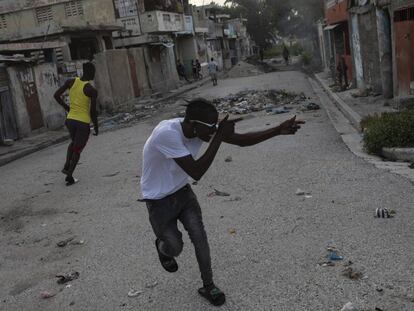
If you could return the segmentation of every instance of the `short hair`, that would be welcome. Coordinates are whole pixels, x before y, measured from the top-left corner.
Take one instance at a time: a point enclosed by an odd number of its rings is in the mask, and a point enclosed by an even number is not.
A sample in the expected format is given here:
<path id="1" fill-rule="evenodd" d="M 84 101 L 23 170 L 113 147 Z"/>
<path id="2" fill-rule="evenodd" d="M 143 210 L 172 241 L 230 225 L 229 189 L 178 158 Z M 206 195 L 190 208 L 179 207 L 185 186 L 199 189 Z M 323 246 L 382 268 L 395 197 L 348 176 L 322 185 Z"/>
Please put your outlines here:
<path id="1" fill-rule="evenodd" d="M 218 113 L 216 107 L 209 101 L 203 98 L 197 98 L 187 102 L 189 103 L 186 106 L 186 112 L 185 119 L 186 121 L 193 120 L 205 121 L 207 116 L 211 115 L 212 114 L 218 115 Z"/>
<path id="2" fill-rule="evenodd" d="M 212 57 L 211 60 L 212 61 L 215 59 Z"/>
<path id="3" fill-rule="evenodd" d="M 93 63 L 89 62 L 83 64 L 83 73 L 84 75 L 89 77 L 94 76 L 95 72 L 95 67 Z"/>

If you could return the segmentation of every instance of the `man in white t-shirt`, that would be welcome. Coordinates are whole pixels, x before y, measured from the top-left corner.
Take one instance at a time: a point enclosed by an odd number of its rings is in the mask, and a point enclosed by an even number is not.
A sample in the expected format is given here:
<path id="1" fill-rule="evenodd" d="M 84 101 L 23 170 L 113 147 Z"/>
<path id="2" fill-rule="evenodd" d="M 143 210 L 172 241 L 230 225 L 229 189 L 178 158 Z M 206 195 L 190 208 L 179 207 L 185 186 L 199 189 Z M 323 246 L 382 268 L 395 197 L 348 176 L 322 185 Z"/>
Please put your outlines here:
<path id="1" fill-rule="evenodd" d="M 185 119 L 175 119 L 162 121 L 154 130 L 144 146 L 143 155 L 143 164 L 141 182 L 141 190 L 148 209 L 150 222 L 156 237 L 155 244 L 161 264 L 167 272 L 175 272 L 179 269 L 175 258 L 181 253 L 183 246 L 182 233 L 178 230 L 177 221 L 181 222 L 188 233 L 195 248 L 196 256 L 199 265 L 203 286 L 198 292 L 215 306 L 222 305 L 225 301 L 225 294 L 215 286 L 213 279 L 209 245 L 203 223 L 201 209 L 196 196 L 188 183 L 189 176 L 196 180 L 200 180 L 212 163 L 222 142 L 243 146 L 250 146 L 266 140 L 278 135 L 288 135 L 295 134 L 303 122 L 296 121 L 295 117 L 284 122 L 280 125 L 266 130 L 252 133 L 240 134 L 234 132 L 235 123 L 241 119 L 229 121 L 227 116 L 218 123 L 218 113 L 214 105 L 203 99 L 194 99 L 187 106 Z M 202 156 L 197 156 L 204 141 L 210 144 Z"/>
<path id="2" fill-rule="evenodd" d="M 215 63 L 214 58 L 211 58 L 211 60 L 208 64 L 208 68 L 209 74 L 212 80 L 213 84 L 213 86 L 216 86 L 217 84 L 217 76 L 218 66 L 216 62 Z"/>

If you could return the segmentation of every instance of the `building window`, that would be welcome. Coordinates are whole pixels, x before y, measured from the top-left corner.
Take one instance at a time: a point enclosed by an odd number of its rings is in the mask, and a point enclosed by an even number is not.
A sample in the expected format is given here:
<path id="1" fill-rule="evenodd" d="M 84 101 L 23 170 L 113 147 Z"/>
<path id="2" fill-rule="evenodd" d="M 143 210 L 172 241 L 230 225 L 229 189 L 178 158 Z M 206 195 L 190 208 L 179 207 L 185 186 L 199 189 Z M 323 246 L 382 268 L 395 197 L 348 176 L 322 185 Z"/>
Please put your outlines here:
<path id="1" fill-rule="evenodd" d="M 65 13 L 67 17 L 77 16 L 81 16 L 84 15 L 83 9 L 82 0 L 74 0 L 76 1 L 72 1 L 65 3 Z"/>
<path id="2" fill-rule="evenodd" d="M 0 16 L 0 30 L 5 29 L 7 29 L 7 22 L 4 14 L 3 14 L 1 15 Z"/>
<path id="3" fill-rule="evenodd" d="M 38 24 L 46 23 L 52 21 L 53 21 L 53 17 L 52 6 L 47 6 L 38 8 L 35 9 L 36 19 Z"/>
<path id="4" fill-rule="evenodd" d="M 168 14 L 163 14 L 163 21 L 166 22 L 171 22 L 171 16 Z"/>
<path id="5" fill-rule="evenodd" d="M 138 14 L 137 5 L 136 0 L 113 0 L 114 5 L 115 9 L 115 14 L 117 18 L 120 18 L 132 16 L 137 16 Z"/>
<path id="6" fill-rule="evenodd" d="M 181 20 L 181 19 L 180 15 L 175 15 L 175 20 L 176 22 L 180 22 Z"/>

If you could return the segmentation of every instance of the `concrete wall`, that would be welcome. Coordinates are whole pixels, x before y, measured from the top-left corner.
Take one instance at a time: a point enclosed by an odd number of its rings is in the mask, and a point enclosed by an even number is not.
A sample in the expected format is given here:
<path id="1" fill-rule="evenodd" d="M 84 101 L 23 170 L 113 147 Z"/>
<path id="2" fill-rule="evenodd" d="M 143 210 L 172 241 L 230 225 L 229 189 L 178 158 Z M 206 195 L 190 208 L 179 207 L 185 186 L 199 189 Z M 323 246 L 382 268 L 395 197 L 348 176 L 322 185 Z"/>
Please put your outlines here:
<path id="1" fill-rule="evenodd" d="M 86 26 L 87 22 L 93 25 L 106 24 L 116 24 L 114 8 L 112 0 L 83 0 L 83 15 L 68 17 L 65 12 L 65 3 L 70 1 L 48 0 L 28 1 L 19 0 L 15 1 L 5 1 L 13 4 L 0 6 L 0 14 L 3 12 L 10 12 L 5 15 L 7 25 L 7 29 L 0 29 L 0 40 L 21 39 L 43 36 L 46 34 L 50 35 L 62 32 L 61 25 L 72 26 Z M 39 24 L 36 19 L 35 7 L 41 6 L 45 6 L 44 3 L 52 3 L 53 21 Z M 19 4 L 26 4 L 23 9 L 19 9 Z"/>
<path id="2" fill-rule="evenodd" d="M 197 46 L 195 39 L 192 35 L 191 37 L 185 37 L 177 38 L 176 43 L 176 57 L 181 60 L 186 69 L 186 72 L 190 74 L 192 73 L 192 69 L 191 62 L 193 60 L 198 59 Z"/>
<path id="3" fill-rule="evenodd" d="M 127 49 L 121 49 L 119 50 L 109 50 L 95 55 L 97 72 L 96 73 L 95 84 L 98 91 L 98 105 L 104 109 L 117 110 L 120 105 L 134 98 L 135 98 L 134 89 L 132 84 L 130 67 L 128 59 Z"/>
<path id="4" fill-rule="evenodd" d="M 176 68 L 175 57 L 173 48 L 169 48 L 162 46 L 154 46 L 145 48 L 145 57 L 147 61 L 148 68 L 148 72 L 150 84 L 152 89 L 157 92 L 164 92 L 173 89 L 177 88 L 179 84 L 179 79 Z"/>
<path id="5" fill-rule="evenodd" d="M 45 124 L 48 129 L 55 130 L 61 128 L 64 124 L 66 116 L 64 109 L 56 102 L 53 96 L 55 91 L 59 88 L 59 81 L 58 77 L 57 68 L 55 64 L 49 63 L 45 63 L 34 67 L 35 82 L 37 87 L 38 95 L 43 117 Z"/>
<path id="6" fill-rule="evenodd" d="M 10 85 L 10 89 L 12 97 L 15 115 L 16 117 L 16 122 L 18 130 L 18 134 L 19 138 L 27 136 L 31 133 L 30 121 L 26 106 L 26 103 L 22 87 L 19 78 L 19 74 L 16 67 L 8 67 L 7 70 L 9 77 Z"/>

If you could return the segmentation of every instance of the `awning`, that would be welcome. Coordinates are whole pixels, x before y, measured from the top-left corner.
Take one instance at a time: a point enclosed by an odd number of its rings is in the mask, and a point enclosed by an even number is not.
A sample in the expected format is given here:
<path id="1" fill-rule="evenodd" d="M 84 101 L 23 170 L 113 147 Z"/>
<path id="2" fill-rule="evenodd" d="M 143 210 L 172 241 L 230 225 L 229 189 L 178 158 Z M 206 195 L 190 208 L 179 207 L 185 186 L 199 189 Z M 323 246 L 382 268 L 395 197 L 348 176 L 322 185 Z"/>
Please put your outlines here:
<path id="1" fill-rule="evenodd" d="M 338 24 L 331 24 L 333 25 L 329 25 L 324 28 L 325 31 L 328 31 L 333 29 L 337 27 L 338 26 L 340 25 Z"/>

